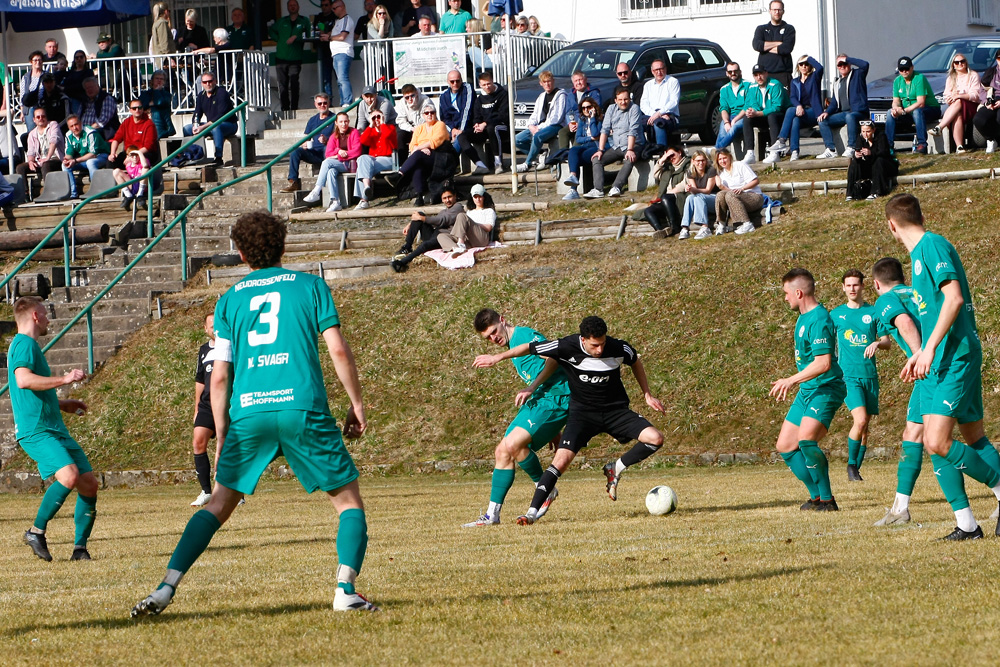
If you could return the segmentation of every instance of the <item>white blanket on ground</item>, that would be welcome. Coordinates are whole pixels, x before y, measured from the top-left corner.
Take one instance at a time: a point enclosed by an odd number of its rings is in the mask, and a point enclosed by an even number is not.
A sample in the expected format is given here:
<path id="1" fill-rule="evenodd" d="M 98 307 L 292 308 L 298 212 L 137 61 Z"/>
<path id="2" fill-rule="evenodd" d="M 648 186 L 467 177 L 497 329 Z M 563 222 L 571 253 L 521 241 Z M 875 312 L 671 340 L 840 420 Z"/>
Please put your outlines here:
<path id="1" fill-rule="evenodd" d="M 500 248 L 505 246 L 498 242 L 493 242 L 488 246 L 471 248 L 457 256 L 453 254 L 453 251 L 433 250 L 426 253 L 426 255 L 434 260 L 441 266 L 449 270 L 453 270 L 473 267 L 475 263 L 475 254 L 488 248 Z"/>

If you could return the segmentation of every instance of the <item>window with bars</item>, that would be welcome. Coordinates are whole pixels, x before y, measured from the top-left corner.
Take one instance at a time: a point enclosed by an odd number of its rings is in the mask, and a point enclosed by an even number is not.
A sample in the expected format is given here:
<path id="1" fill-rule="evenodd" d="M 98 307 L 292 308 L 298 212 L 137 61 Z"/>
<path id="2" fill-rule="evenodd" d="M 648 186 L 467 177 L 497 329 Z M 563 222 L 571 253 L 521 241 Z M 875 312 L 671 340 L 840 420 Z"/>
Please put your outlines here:
<path id="1" fill-rule="evenodd" d="M 215 28 L 228 26 L 230 22 L 230 11 L 225 2 L 207 3 L 202 0 L 174 0 L 170 3 L 171 25 L 176 29 L 183 26 L 185 13 L 188 9 L 193 8 L 199 13 L 197 24 L 204 27 L 211 40 L 212 32 Z M 101 31 L 111 34 L 114 41 L 121 45 L 127 55 L 147 53 L 152 25 L 152 16 L 147 16 L 104 27 Z"/>
<path id="2" fill-rule="evenodd" d="M 993 26 L 996 24 L 997 16 L 997 5 L 996 0 L 967 0 L 967 25 Z"/>
<path id="3" fill-rule="evenodd" d="M 620 18 L 633 20 L 642 19 L 668 18 L 672 16 L 684 16 L 713 15 L 733 13 L 749 13 L 763 11 L 761 0 L 620 0 Z"/>

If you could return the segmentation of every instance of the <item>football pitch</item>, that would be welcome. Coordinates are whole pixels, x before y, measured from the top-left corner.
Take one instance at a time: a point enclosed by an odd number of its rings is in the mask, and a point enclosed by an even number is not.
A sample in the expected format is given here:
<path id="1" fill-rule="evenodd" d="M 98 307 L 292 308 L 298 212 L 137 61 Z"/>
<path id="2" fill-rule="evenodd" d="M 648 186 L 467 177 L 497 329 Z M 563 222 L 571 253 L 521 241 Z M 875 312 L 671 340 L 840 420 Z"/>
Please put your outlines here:
<path id="1" fill-rule="evenodd" d="M 801 512 L 805 491 L 784 465 L 634 470 L 624 475 L 617 503 L 607 499 L 600 470 L 570 470 L 559 483 L 560 495 L 548 516 L 529 528 L 513 524 L 530 500 L 530 482 L 519 472 L 498 526 L 462 530 L 485 506 L 489 489 L 488 475 L 362 478 L 371 541 L 357 588 L 384 610 L 376 614 L 334 613 L 331 608 L 335 582 L 335 517 L 323 495 L 307 496 L 295 482 L 265 481 L 245 507 L 240 507 L 183 581 L 173 604 L 160 616 L 133 622 L 128 610 L 161 580 L 167 561 L 191 512 L 196 486 L 109 491 L 100 496 L 98 522 L 90 542 L 92 562 L 71 562 L 73 495 L 48 529 L 52 563 L 38 561 L 20 541 L 41 500 L 39 495 L 6 495 L 0 503 L 0 630 L 3 664 L 129 663 L 134 664 L 951 664 L 993 664 L 1000 631 L 996 615 L 1000 544 L 987 517 L 996 505 L 987 489 L 969 484 L 972 507 L 989 537 L 959 544 L 935 541 L 953 529 L 953 518 L 926 459 L 911 505 L 913 524 L 887 529 L 873 528 L 895 491 L 895 465 L 871 462 L 862 469 L 866 482 L 847 484 L 841 461 L 830 466 L 840 513 Z M 679 510 L 666 517 L 650 517 L 643 504 L 646 490 L 664 482 L 679 494 Z"/>

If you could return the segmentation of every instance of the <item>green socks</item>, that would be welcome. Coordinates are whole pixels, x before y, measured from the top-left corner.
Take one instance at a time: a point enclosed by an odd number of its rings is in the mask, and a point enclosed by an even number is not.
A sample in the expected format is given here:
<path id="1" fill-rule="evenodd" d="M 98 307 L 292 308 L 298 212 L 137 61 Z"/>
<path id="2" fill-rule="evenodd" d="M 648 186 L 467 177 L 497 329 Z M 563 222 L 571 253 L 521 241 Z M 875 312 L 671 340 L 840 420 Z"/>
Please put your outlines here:
<path id="1" fill-rule="evenodd" d="M 490 501 L 502 506 L 506 496 L 513 484 L 515 476 L 515 469 L 497 469 L 495 468 L 492 475 L 492 484 L 491 488 Z"/>
<path id="2" fill-rule="evenodd" d="M 853 466 L 860 466 L 859 456 L 861 447 L 861 441 L 853 439 L 849 437 L 848 440 L 848 459 L 847 464 Z"/>
<path id="3" fill-rule="evenodd" d="M 988 437 L 985 436 L 970 445 L 978 454 L 980 458 L 992 468 L 1000 473 L 1000 455 L 990 441 Z"/>
<path id="4" fill-rule="evenodd" d="M 821 500 L 827 501 L 833 499 L 830 483 L 828 469 L 828 462 L 826 456 L 815 441 L 799 440 L 799 447 L 803 454 L 807 462 L 807 467 L 818 487 Z"/>
<path id="5" fill-rule="evenodd" d="M 797 449 L 793 452 L 781 453 L 781 456 L 794 475 L 805 485 L 809 493 L 810 499 L 814 499 L 819 497 L 819 489 L 814 481 L 812 476 L 807 468 L 806 460 L 801 451 Z"/>
<path id="6" fill-rule="evenodd" d="M 902 452 L 899 459 L 897 471 L 897 493 L 911 496 L 921 470 L 923 455 L 923 448 L 922 444 L 909 441 L 902 441 Z"/>
<path id="7" fill-rule="evenodd" d="M 368 541 L 366 518 L 363 509 L 347 509 L 340 514 L 336 544 L 338 561 L 340 566 L 345 566 L 353 570 L 352 575 L 360 572 L 365 555 Z M 349 594 L 355 594 L 352 576 L 350 581 L 338 580 L 338 587 L 342 588 Z M 512 476 L 514 471 L 510 471 Z"/>
<path id="8" fill-rule="evenodd" d="M 204 509 L 195 513 L 189 521 L 176 548 L 173 553 L 168 564 L 168 570 L 174 570 L 185 574 L 201 554 L 202 554 L 221 525 L 218 519 L 210 512 Z"/>
<path id="9" fill-rule="evenodd" d="M 957 470 L 991 488 L 996 487 L 1000 482 L 1000 472 L 993 468 L 980 457 L 976 450 L 958 441 L 953 441 L 951 446 L 946 456 L 947 461 L 955 466 Z"/>
<path id="10" fill-rule="evenodd" d="M 38 531 L 45 531 L 47 524 L 57 513 L 72 490 L 67 488 L 57 481 L 54 481 L 44 495 L 33 525 Z"/>
<path id="11" fill-rule="evenodd" d="M 529 450 L 528 455 L 521 461 L 516 464 L 527 474 L 532 481 L 536 484 L 540 481 L 543 471 L 539 460 L 535 452 Z"/>
<path id="12" fill-rule="evenodd" d="M 965 509 L 969 507 L 969 501 L 965 491 L 963 475 L 950 463 L 943 457 L 932 454 L 931 459 L 935 475 L 948 503 L 955 512 Z"/>
<path id="13" fill-rule="evenodd" d="M 860 445 L 858 449 L 857 468 L 860 470 L 864 460 L 867 448 L 865 445 Z"/>
<path id="14" fill-rule="evenodd" d="M 75 510 L 74 518 L 75 524 L 75 540 L 74 545 L 77 547 L 85 547 L 93 529 L 97 513 L 96 509 L 97 497 L 87 497 L 78 494 Z"/>

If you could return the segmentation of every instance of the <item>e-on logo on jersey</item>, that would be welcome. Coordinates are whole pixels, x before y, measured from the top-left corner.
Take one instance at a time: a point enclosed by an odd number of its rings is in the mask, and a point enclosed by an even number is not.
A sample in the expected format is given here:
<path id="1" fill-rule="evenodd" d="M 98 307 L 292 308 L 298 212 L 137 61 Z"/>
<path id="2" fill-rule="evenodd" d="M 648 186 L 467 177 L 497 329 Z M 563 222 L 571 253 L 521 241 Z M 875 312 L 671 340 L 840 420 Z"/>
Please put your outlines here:
<path id="1" fill-rule="evenodd" d="M 867 346 L 868 343 L 867 334 L 859 334 L 848 328 L 844 333 L 844 338 L 854 346 L 860 346 L 862 345 Z"/>

